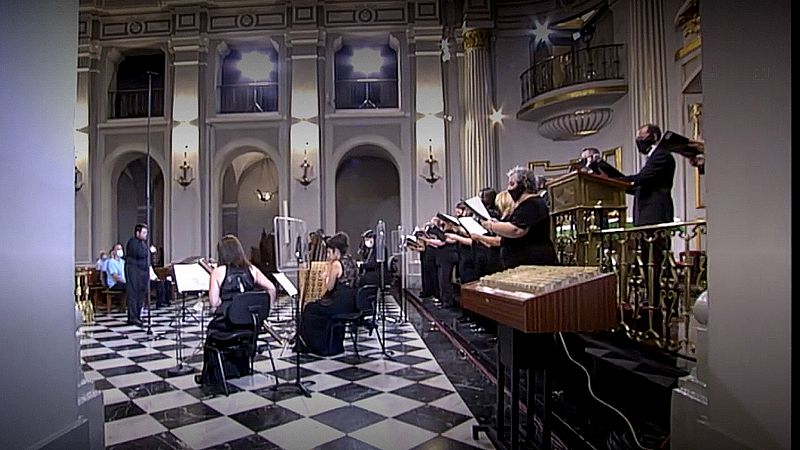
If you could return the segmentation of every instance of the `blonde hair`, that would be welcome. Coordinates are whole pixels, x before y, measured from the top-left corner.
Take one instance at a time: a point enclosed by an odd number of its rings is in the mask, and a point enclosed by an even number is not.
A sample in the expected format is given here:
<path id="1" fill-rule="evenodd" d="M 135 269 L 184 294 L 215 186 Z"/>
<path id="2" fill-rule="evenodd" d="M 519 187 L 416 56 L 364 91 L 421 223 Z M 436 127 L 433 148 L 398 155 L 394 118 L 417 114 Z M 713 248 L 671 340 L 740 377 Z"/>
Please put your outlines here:
<path id="1" fill-rule="evenodd" d="M 513 211 L 515 203 L 510 194 L 507 190 L 503 190 L 497 194 L 495 201 L 495 205 L 500 211 L 501 217 L 505 217 L 509 215 Z"/>

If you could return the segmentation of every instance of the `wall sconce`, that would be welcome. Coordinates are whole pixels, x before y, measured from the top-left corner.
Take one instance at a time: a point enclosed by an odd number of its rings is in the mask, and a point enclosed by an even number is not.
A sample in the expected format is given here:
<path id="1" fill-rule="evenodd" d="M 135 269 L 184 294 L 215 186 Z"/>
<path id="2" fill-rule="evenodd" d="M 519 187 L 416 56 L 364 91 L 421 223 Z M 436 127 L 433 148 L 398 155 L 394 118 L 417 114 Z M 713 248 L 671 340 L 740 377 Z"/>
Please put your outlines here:
<path id="1" fill-rule="evenodd" d="M 306 148 L 304 151 L 304 159 L 300 166 L 303 171 L 302 177 L 296 178 L 299 183 L 306 189 L 316 178 L 311 176 L 312 166 L 308 161 L 308 142 L 306 142 Z"/>
<path id="2" fill-rule="evenodd" d="M 183 164 L 178 168 L 181 172 L 179 176 L 175 179 L 178 183 L 184 190 L 194 181 L 193 172 L 193 168 L 189 165 L 187 157 L 187 152 L 185 152 Z"/>
<path id="3" fill-rule="evenodd" d="M 84 184 L 83 179 L 83 175 L 82 173 L 76 164 L 74 168 L 74 185 L 75 191 L 76 193 L 81 190 Z"/>
<path id="4" fill-rule="evenodd" d="M 431 188 L 441 177 L 435 173 L 435 166 L 439 163 L 434 157 L 432 151 L 432 139 L 429 139 L 429 153 L 428 157 L 424 162 L 429 165 L 429 173 L 426 175 L 419 175 L 426 181 L 430 184 Z"/>
<path id="5" fill-rule="evenodd" d="M 258 200 L 259 200 L 264 203 L 268 203 L 270 201 L 274 198 L 275 193 L 269 191 L 265 192 L 261 191 L 260 189 L 256 189 L 256 193 Z"/>

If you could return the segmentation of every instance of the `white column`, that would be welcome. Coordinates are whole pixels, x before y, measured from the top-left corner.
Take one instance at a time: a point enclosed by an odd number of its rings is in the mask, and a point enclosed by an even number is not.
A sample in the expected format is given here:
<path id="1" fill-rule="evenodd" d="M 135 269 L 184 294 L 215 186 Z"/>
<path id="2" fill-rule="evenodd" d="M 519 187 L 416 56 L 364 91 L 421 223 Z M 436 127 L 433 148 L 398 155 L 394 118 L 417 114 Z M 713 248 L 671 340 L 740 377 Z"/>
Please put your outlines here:
<path id="1" fill-rule="evenodd" d="M 322 195 L 320 174 L 322 173 L 321 160 L 321 141 L 320 137 L 321 123 L 319 112 L 319 70 L 318 44 L 320 37 L 319 30 L 311 30 L 289 33 L 287 44 L 289 54 L 286 60 L 291 78 L 291 94 L 290 109 L 291 125 L 289 133 L 290 148 L 289 163 L 289 171 L 281 172 L 290 177 L 287 184 L 290 192 L 288 197 L 281 195 L 280 200 L 290 199 L 289 214 L 293 217 L 300 218 L 306 221 L 309 231 L 320 227 L 322 223 Z M 307 179 L 314 179 L 305 186 L 298 180 L 303 178 L 304 172 L 303 165 L 305 161 L 310 165 L 305 172 Z"/>
<path id="2" fill-rule="evenodd" d="M 630 138 L 630 146 L 632 147 L 636 131 L 641 124 L 654 123 L 664 130 L 668 116 L 668 97 L 666 73 L 666 61 L 663 0 L 635 0 L 630 2 L 629 33 L 630 48 L 628 54 L 629 92 L 633 128 Z M 644 162 L 636 152 L 631 152 L 633 159 L 633 173 L 638 172 Z"/>
<path id="3" fill-rule="evenodd" d="M 476 195 L 481 188 L 496 186 L 497 160 L 493 132 L 490 122 L 493 104 L 492 97 L 492 79 L 489 50 L 490 31 L 486 29 L 473 29 L 464 32 L 464 106 L 465 112 L 464 143 L 462 163 L 463 178 L 462 187 L 464 196 Z"/>
<path id="4" fill-rule="evenodd" d="M 200 101 L 199 88 L 201 82 L 200 69 L 204 64 L 207 51 L 205 42 L 196 38 L 182 39 L 174 38 L 170 48 L 173 54 L 173 95 L 170 162 L 171 167 L 165 169 L 165 197 L 169 197 L 169 203 L 165 202 L 165 208 L 171 208 L 171 215 L 168 227 L 169 239 L 165 239 L 165 260 L 174 261 L 203 253 L 201 221 L 209 219 L 201 216 L 201 184 L 197 179 L 201 174 L 199 168 L 200 134 L 198 125 L 200 121 L 199 112 Z M 181 186 L 177 179 L 184 174 L 180 168 L 185 161 L 192 169 L 188 178 L 195 178 L 188 186 Z"/>

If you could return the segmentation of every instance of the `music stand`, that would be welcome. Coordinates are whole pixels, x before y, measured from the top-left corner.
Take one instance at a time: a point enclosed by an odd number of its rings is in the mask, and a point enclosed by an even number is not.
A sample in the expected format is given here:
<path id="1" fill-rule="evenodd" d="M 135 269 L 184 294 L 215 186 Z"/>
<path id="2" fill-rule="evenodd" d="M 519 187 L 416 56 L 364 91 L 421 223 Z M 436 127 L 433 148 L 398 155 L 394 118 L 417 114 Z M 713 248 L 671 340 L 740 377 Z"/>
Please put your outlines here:
<path id="1" fill-rule="evenodd" d="M 385 348 L 385 334 L 387 314 L 386 315 L 385 286 L 385 279 L 386 255 L 387 251 L 386 244 L 386 234 L 385 225 L 382 220 L 378 220 L 375 231 L 375 235 L 376 263 L 378 264 L 379 278 L 379 284 L 377 292 L 376 306 L 380 311 L 381 329 L 379 333 L 377 324 L 373 324 L 376 332 L 378 341 L 380 345 L 380 353 L 391 360 L 394 352 Z M 395 323 L 398 321 L 394 318 L 392 318 Z"/>
<path id="2" fill-rule="evenodd" d="M 186 264 L 173 264 L 172 268 L 177 290 L 181 295 L 182 306 L 180 312 L 176 314 L 177 323 L 176 326 L 176 357 L 177 363 L 175 367 L 168 369 L 168 374 L 173 375 L 184 375 L 192 372 L 194 368 L 188 365 L 184 365 L 183 358 L 183 351 L 182 336 L 181 332 L 186 312 L 186 298 L 189 293 L 200 293 L 207 292 L 210 284 L 210 274 L 206 267 L 197 262 Z"/>
<path id="3" fill-rule="evenodd" d="M 398 270 L 401 270 L 400 285 L 400 324 L 406 323 L 408 315 L 407 315 L 406 282 L 405 275 L 407 262 L 404 244 L 405 237 L 403 227 L 399 224 L 396 230 L 393 230 L 391 234 L 391 242 L 392 256 L 396 258 L 400 257 L 400 264 Z"/>
<path id="4" fill-rule="evenodd" d="M 295 364 L 295 380 L 290 382 L 278 383 L 270 388 L 274 391 L 283 387 L 292 387 L 298 389 L 305 397 L 311 397 L 311 393 L 305 386 L 314 382 L 309 380 L 301 381 L 300 353 L 297 351 L 302 338 L 299 333 L 302 317 L 299 293 L 297 289 L 285 275 L 287 273 L 297 273 L 304 268 L 310 270 L 311 264 L 307 257 L 308 237 L 306 223 L 300 219 L 289 217 L 276 216 L 273 220 L 273 225 L 275 232 L 276 263 L 279 272 L 273 274 L 274 278 L 293 300 L 293 309 L 295 325 L 295 333 L 291 341 L 294 342 Z M 306 280 L 311 277 L 307 275 Z"/>

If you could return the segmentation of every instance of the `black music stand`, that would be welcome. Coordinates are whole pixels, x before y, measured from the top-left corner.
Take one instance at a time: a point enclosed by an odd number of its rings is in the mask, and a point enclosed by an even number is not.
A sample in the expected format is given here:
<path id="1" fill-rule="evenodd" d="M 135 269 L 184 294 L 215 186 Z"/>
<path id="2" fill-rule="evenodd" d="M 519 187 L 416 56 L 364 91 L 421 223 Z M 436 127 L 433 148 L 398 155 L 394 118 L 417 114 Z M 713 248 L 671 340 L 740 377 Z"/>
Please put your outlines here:
<path id="1" fill-rule="evenodd" d="M 377 294 L 376 306 L 380 311 L 381 330 L 379 332 L 377 328 L 377 324 L 373 323 L 380 346 L 380 353 L 391 360 L 394 352 L 386 349 L 385 342 L 386 318 L 387 320 L 385 293 L 385 281 L 386 259 L 387 254 L 385 225 L 383 221 L 379 220 L 376 227 L 375 237 L 376 263 L 378 264 L 379 278 L 379 284 Z M 391 319 L 395 322 L 395 317 Z M 365 354 L 366 357 L 371 354 Z M 399 322 L 398 319 L 395 323 Z"/>
<path id="2" fill-rule="evenodd" d="M 210 282 L 210 275 L 206 269 L 199 263 L 191 264 L 173 264 L 173 276 L 175 280 L 177 290 L 181 296 L 181 306 L 180 311 L 176 311 L 176 332 L 176 355 L 177 365 L 167 370 L 168 374 L 175 376 L 188 374 L 194 371 L 193 367 L 184 364 L 183 359 L 182 329 L 186 314 L 186 298 L 189 293 L 196 293 L 201 298 L 203 292 L 207 292 Z M 201 319 L 201 336 L 203 323 Z"/>
<path id="3" fill-rule="evenodd" d="M 298 341 L 302 339 L 299 333 L 302 316 L 299 303 L 299 294 L 296 288 L 286 276 L 282 273 L 278 272 L 273 274 L 274 278 L 278 283 L 287 293 L 293 301 L 293 305 L 296 328 L 295 334 L 292 340 L 294 342 L 295 362 L 295 380 L 288 382 L 278 383 L 272 386 L 271 390 L 276 391 L 280 388 L 285 387 L 293 387 L 298 389 L 305 397 L 311 397 L 311 392 L 305 387 L 315 382 L 310 380 L 303 381 L 301 379 L 300 354 L 298 350 L 299 343 Z"/>

